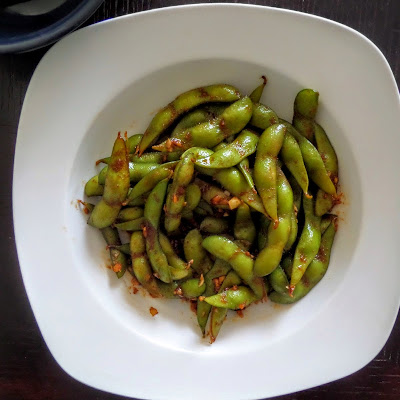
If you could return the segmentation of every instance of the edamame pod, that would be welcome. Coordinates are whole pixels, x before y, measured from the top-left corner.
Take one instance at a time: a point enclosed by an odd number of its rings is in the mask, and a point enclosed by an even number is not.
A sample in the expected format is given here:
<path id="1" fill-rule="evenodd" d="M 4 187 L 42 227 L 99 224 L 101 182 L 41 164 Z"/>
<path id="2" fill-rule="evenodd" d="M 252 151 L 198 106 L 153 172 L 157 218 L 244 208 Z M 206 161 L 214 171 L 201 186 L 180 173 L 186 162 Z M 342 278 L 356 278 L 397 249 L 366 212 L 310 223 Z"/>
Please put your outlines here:
<path id="1" fill-rule="evenodd" d="M 240 98 L 240 94 L 238 90 L 232 86 L 228 85 L 213 85 L 209 86 L 197 88 L 181 94 L 173 101 L 156 114 L 150 123 L 149 127 L 147 128 L 139 145 L 139 155 L 141 155 L 151 144 L 155 142 L 160 135 L 182 114 L 202 104 L 209 102 L 229 102 L 237 100 Z"/>
<path id="2" fill-rule="evenodd" d="M 237 166 L 241 173 L 242 173 L 248 184 L 252 189 L 255 193 L 256 191 L 253 179 L 252 174 L 250 170 L 249 162 L 248 158 L 244 158 Z"/>
<path id="3" fill-rule="evenodd" d="M 265 287 L 262 279 L 255 278 L 253 272 L 254 261 L 250 253 L 241 249 L 239 245 L 224 237 L 213 235 L 215 236 L 210 236 L 204 239 L 202 244 L 205 249 L 215 256 L 228 262 L 246 284 L 250 286 L 258 299 L 262 299 L 265 295 Z"/>
<path id="4" fill-rule="evenodd" d="M 186 271 L 186 275 L 184 276 L 187 276 L 191 273 L 190 269 L 190 265 L 180 258 L 175 252 L 167 236 L 165 235 L 161 232 L 159 232 L 159 239 L 161 247 L 167 258 L 169 265 L 173 268 Z"/>
<path id="5" fill-rule="evenodd" d="M 277 181 L 277 192 L 278 212 L 279 224 L 276 228 L 272 222 L 269 226 L 268 231 L 267 245 L 261 250 L 256 259 L 254 265 L 254 271 L 257 276 L 264 276 L 270 274 L 280 263 L 285 246 L 289 238 L 291 225 L 291 218 L 293 210 L 293 193 L 290 185 L 280 168 L 278 168 Z"/>
<path id="6" fill-rule="evenodd" d="M 287 128 L 289 133 L 295 138 L 298 143 L 303 156 L 304 163 L 306 167 L 309 176 L 321 189 L 330 194 L 334 195 L 336 194 L 336 190 L 326 170 L 325 166 L 321 157 L 317 149 L 313 145 L 310 141 L 309 141 L 303 136 L 290 124 L 285 121 L 283 123 Z"/>
<path id="7" fill-rule="evenodd" d="M 137 163 L 129 162 L 129 178 L 131 182 L 137 182 L 141 180 L 145 176 L 153 170 L 160 167 L 160 164 L 154 163 Z M 108 170 L 108 166 L 106 166 L 99 172 L 98 180 L 100 184 L 104 184 L 106 176 Z"/>
<path id="8" fill-rule="evenodd" d="M 335 186 L 336 188 L 338 181 L 338 161 L 336 153 L 326 133 L 322 127 L 316 123 L 314 123 L 315 129 L 315 139 L 317 148 L 320 154 L 330 178 Z M 321 216 L 329 212 L 333 208 L 335 201 L 334 197 L 320 189 L 317 193 L 315 205 L 315 212 L 317 216 Z"/>
<path id="9" fill-rule="evenodd" d="M 170 283 L 172 279 L 170 268 L 167 258 L 161 247 L 159 240 L 159 224 L 163 205 L 168 185 L 168 179 L 164 179 L 156 185 L 150 194 L 144 209 L 145 226 L 144 230 L 144 234 L 146 242 L 146 250 L 152 267 L 160 280 L 166 283 Z"/>
<path id="10" fill-rule="evenodd" d="M 139 218 L 132 220 L 120 223 L 114 224 L 115 227 L 121 230 L 130 231 L 137 231 L 142 230 L 145 225 L 146 221 L 144 217 L 139 217 Z"/>
<path id="11" fill-rule="evenodd" d="M 302 194 L 302 189 L 296 180 L 293 176 L 289 176 L 288 180 L 292 189 L 293 195 L 293 209 L 291 213 L 291 222 L 289 238 L 285 246 L 284 250 L 289 251 L 297 239 L 298 231 L 298 222 L 297 215 L 299 210 L 300 210 Z"/>
<path id="12" fill-rule="evenodd" d="M 214 117 L 212 113 L 208 112 L 205 108 L 200 108 L 192 111 L 186 115 L 182 117 L 182 118 L 178 123 L 172 132 L 171 137 L 176 137 L 180 135 L 185 130 L 201 123 L 203 123 L 210 120 Z"/>
<path id="13" fill-rule="evenodd" d="M 243 240 L 247 241 L 252 244 L 254 242 L 256 235 L 256 229 L 253 221 L 251 215 L 250 209 L 247 204 L 241 204 L 237 209 L 235 219 L 234 228 L 233 226 L 234 234 L 235 238 L 239 240 Z"/>
<path id="14" fill-rule="evenodd" d="M 133 188 L 130 192 L 126 201 L 127 204 L 132 205 L 132 201 L 138 197 L 146 193 L 151 191 L 161 180 L 172 178 L 174 169 L 179 162 L 169 162 L 171 163 L 166 163 L 158 167 L 151 171 L 142 178 Z"/>
<path id="15" fill-rule="evenodd" d="M 206 288 L 205 283 L 204 285 L 204 280 L 200 280 L 199 278 L 192 278 L 194 279 L 189 279 L 183 282 L 179 285 L 181 290 L 184 297 L 189 299 L 196 298 L 202 295 L 204 292 Z"/>
<path id="16" fill-rule="evenodd" d="M 223 148 L 215 152 L 210 156 L 196 161 L 196 165 L 208 168 L 228 168 L 236 165 L 245 158 L 255 152 L 257 148 L 257 144 L 259 139 L 258 135 L 245 128 L 234 141 Z"/>
<path id="17" fill-rule="evenodd" d="M 86 184 L 84 189 L 85 195 L 89 197 L 94 196 L 99 196 L 103 195 L 104 190 L 104 186 L 99 184 L 99 177 L 100 176 L 96 175 L 95 176 L 88 180 Z"/>
<path id="18" fill-rule="evenodd" d="M 196 178 L 194 182 L 199 188 L 201 192 L 201 196 L 204 201 L 213 206 L 217 208 L 224 209 L 230 209 L 230 206 L 232 197 L 229 192 L 225 191 L 218 187 L 214 185 L 207 183 L 200 179 Z"/>
<path id="19" fill-rule="evenodd" d="M 130 256 L 131 255 L 130 248 L 130 244 L 128 243 L 123 243 L 125 244 L 117 245 L 107 246 L 110 248 L 114 248 L 123 253 Z"/>
<path id="20" fill-rule="evenodd" d="M 249 123 L 253 126 L 265 130 L 270 126 L 278 123 L 279 121 L 277 114 L 270 108 L 260 103 L 255 103 L 253 109 L 253 113 L 251 119 Z"/>
<path id="21" fill-rule="evenodd" d="M 110 245 L 109 252 L 110 250 L 111 268 L 115 272 L 117 277 L 120 278 L 123 276 L 127 268 L 127 256 L 117 249 L 111 246 L 116 246 L 121 245 L 120 239 L 117 230 L 111 227 L 106 227 L 101 230 L 102 235 L 106 242 L 109 247 Z"/>
<path id="22" fill-rule="evenodd" d="M 268 277 L 269 284 L 270 284 L 273 290 L 281 294 L 288 295 L 289 291 L 289 282 L 286 274 L 282 267 L 279 265 Z"/>
<path id="23" fill-rule="evenodd" d="M 144 212 L 142 208 L 140 207 L 129 207 L 121 210 L 118 215 L 117 220 L 124 222 L 133 220 L 142 217 Z"/>
<path id="24" fill-rule="evenodd" d="M 143 137 L 143 135 L 141 134 L 136 134 L 129 136 L 126 142 L 126 144 L 128 153 L 135 153 L 136 151 L 136 149 Z"/>
<path id="25" fill-rule="evenodd" d="M 307 172 L 306 168 L 304 164 L 303 157 L 299 146 L 297 142 L 291 134 L 287 132 L 283 141 L 282 147 L 280 153 L 283 162 L 292 174 L 302 189 L 304 193 L 308 192 L 309 181 Z"/>
<path id="26" fill-rule="evenodd" d="M 304 275 L 300 281 L 296 286 L 291 296 L 277 292 L 272 292 L 269 298 L 274 302 L 282 304 L 291 304 L 298 301 L 306 295 L 318 284 L 325 274 L 329 266 L 330 256 L 335 233 L 335 228 L 334 223 L 331 223 L 323 235 L 321 241 L 321 245 L 317 254 L 308 267 Z"/>
<path id="27" fill-rule="evenodd" d="M 260 252 L 267 244 L 268 238 L 268 231 L 271 220 L 266 217 L 265 215 L 261 215 L 260 220 L 260 222 L 258 234 L 258 248 Z"/>
<path id="28" fill-rule="evenodd" d="M 199 274 L 208 272 L 208 262 L 205 260 L 208 258 L 207 254 L 202 245 L 203 239 L 202 235 L 198 229 L 192 229 L 185 237 L 183 246 L 184 250 L 185 257 L 188 263 L 191 263 L 192 268 Z"/>
<path id="29" fill-rule="evenodd" d="M 264 214 L 266 213 L 265 209 L 261 200 L 257 193 L 254 192 L 238 169 L 234 167 L 218 170 L 207 169 L 202 167 L 196 167 L 203 170 L 208 171 L 207 174 L 210 175 L 226 189 L 235 196 L 247 204 L 252 208 Z M 238 207 L 240 203 L 236 203 Z"/>
<path id="30" fill-rule="evenodd" d="M 261 136 L 259 140 L 254 167 L 254 181 L 263 203 L 265 209 L 268 214 L 275 222 L 275 228 L 278 224 L 277 202 L 276 171 L 277 165 L 276 160 L 282 146 L 286 131 L 286 127 L 282 124 L 275 124 L 266 129 Z"/>
<path id="31" fill-rule="evenodd" d="M 166 198 L 165 215 L 165 228 L 168 233 L 174 232 L 179 228 L 183 211 L 185 204 L 185 196 L 186 188 L 192 179 L 194 171 L 194 165 L 189 156 L 179 161 L 174 172 L 171 188 Z"/>
<path id="32" fill-rule="evenodd" d="M 267 79 L 265 76 L 261 76 L 262 81 L 263 80 L 262 84 L 256 87 L 249 96 L 252 102 L 254 103 L 258 103 L 260 100 L 262 96 L 262 94 L 267 83 Z"/>
<path id="33" fill-rule="evenodd" d="M 224 308 L 212 307 L 210 319 L 210 343 L 214 343 L 219 333 L 228 311 L 228 309 Z M 227 288 L 235 285 L 239 285 L 241 283 L 241 279 L 235 271 L 230 271 L 226 276 L 220 288 L 219 292 L 221 292 Z"/>
<path id="34" fill-rule="evenodd" d="M 316 255 L 320 246 L 321 238 L 321 217 L 316 216 L 314 212 L 314 204 L 313 199 L 309 199 L 306 195 L 303 195 L 303 207 L 305 218 L 304 227 L 295 251 L 290 286 L 290 292 L 292 293 L 295 287 L 299 282 L 304 274 L 308 266 Z"/>
<path id="35" fill-rule="evenodd" d="M 141 285 L 149 292 L 152 297 L 160 297 L 161 295 L 156 280 L 153 275 L 153 272 L 147 258 L 146 251 L 146 247 L 145 240 L 141 231 L 137 231 L 132 233 L 129 245 L 130 245 L 131 256 L 132 260 L 132 268 L 135 276 Z"/>
<path id="36" fill-rule="evenodd" d="M 337 215 L 331 214 L 326 214 L 328 215 L 324 215 L 321 219 L 321 234 L 323 234 L 331 223 L 336 224 L 337 219 Z"/>
<path id="37" fill-rule="evenodd" d="M 206 287 L 203 296 L 207 297 L 213 295 L 215 292 L 215 288 L 214 284 L 213 279 L 218 279 L 225 278 L 226 274 L 231 270 L 231 266 L 225 261 L 217 258 L 215 261 L 213 266 L 207 274 L 205 275 L 204 280 Z M 205 329 L 211 308 L 211 305 L 203 300 L 198 299 L 197 304 L 197 320 L 204 337 L 205 334 Z"/>
<path id="38" fill-rule="evenodd" d="M 305 137 L 312 142 L 314 141 L 314 126 L 313 121 L 315 117 L 318 107 L 318 103 L 319 93 L 311 89 L 302 89 L 296 96 L 294 103 L 294 109 L 293 126 Z"/>
<path id="39" fill-rule="evenodd" d="M 228 226 L 228 221 L 225 219 L 208 216 L 203 219 L 203 220 L 200 225 L 200 230 L 207 233 L 214 234 L 220 234 L 225 232 L 228 231 L 229 225 Z"/>
<path id="40" fill-rule="evenodd" d="M 102 199 L 95 207 L 89 217 L 88 224 L 97 228 L 104 228 L 111 225 L 115 220 L 127 195 L 129 187 L 129 175 L 127 151 L 125 141 L 119 135 L 114 143 L 114 144 L 110 163 L 106 177 Z"/>
<path id="41" fill-rule="evenodd" d="M 185 196 L 186 203 L 185 208 L 185 212 L 191 211 L 195 209 L 199 203 L 201 199 L 201 191 L 198 185 L 194 183 L 187 185 Z"/>
<path id="42" fill-rule="evenodd" d="M 221 293 L 205 298 L 205 301 L 209 304 L 216 307 L 224 308 L 234 310 L 240 309 L 241 310 L 245 308 L 249 305 L 256 300 L 254 293 L 248 288 L 244 286 L 237 286 L 226 290 Z"/>
<path id="43" fill-rule="evenodd" d="M 140 156 L 131 154 L 129 157 L 129 160 L 134 163 L 147 163 L 160 164 L 166 161 L 165 159 L 165 155 L 161 153 L 157 152 L 151 152 L 143 154 Z"/>
<path id="44" fill-rule="evenodd" d="M 244 97 L 225 109 L 223 113 L 218 117 L 211 121 L 196 125 L 184 131 L 174 138 L 168 139 L 157 146 L 153 146 L 154 150 L 165 152 L 170 152 L 177 149 L 184 150 L 194 146 L 211 148 L 215 146 L 226 138 L 240 132 L 247 124 L 251 118 L 253 105 L 251 101 L 248 97 Z"/>

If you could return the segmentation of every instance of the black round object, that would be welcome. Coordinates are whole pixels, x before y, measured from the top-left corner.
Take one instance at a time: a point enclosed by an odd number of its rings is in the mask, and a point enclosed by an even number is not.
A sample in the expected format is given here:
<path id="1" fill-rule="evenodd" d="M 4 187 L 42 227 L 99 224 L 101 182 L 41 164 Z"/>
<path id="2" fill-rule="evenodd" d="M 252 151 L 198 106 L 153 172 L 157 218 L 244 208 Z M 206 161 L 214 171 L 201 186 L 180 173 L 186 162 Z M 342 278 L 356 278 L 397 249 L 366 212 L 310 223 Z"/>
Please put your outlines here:
<path id="1" fill-rule="evenodd" d="M 84 22 L 94 13 L 104 0 L 32 0 L 28 1 L 14 0 L 0 0 L 0 53 L 8 53 L 25 52 L 39 48 L 55 42 L 63 36 L 79 27 Z"/>

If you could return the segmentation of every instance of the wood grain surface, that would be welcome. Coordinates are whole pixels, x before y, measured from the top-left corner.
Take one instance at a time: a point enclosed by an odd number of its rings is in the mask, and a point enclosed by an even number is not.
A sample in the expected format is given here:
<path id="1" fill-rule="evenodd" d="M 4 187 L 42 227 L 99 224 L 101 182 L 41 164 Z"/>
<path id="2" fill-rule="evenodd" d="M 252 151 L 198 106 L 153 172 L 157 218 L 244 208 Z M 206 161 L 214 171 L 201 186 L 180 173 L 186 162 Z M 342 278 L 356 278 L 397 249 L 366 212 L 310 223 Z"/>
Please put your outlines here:
<path id="1" fill-rule="evenodd" d="M 33 71 L 47 49 L 42 49 L 31 53 L 0 56 L 0 238 L 1 260 L 0 295 L 0 400 L 85 399 L 89 400 L 120 399 L 124 398 L 90 388 L 72 379 L 58 366 L 44 343 L 31 310 L 21 278 L 15 246 L 13 229 L 11 200 L 13 157 L 19 116 L 26 89 Z M 388 60 L 399 85 L 400 79 L 400 0 L 257 0 L 242 3 L 264 5 L 291 9 L 325 17 L 345 24 L 363 33 L 380 48 Z M 398 318 L 387 344 L 374 360 L 360 371 L 338 381 L 298 393 L 279 397 L 283 400 L 339 399 L 344 400 L 400 400 L 400 318 Z M 130 13 L 174 5 L 199 3 L 197 1 L 171 0 L 106 0 L 87 24 Z"/>

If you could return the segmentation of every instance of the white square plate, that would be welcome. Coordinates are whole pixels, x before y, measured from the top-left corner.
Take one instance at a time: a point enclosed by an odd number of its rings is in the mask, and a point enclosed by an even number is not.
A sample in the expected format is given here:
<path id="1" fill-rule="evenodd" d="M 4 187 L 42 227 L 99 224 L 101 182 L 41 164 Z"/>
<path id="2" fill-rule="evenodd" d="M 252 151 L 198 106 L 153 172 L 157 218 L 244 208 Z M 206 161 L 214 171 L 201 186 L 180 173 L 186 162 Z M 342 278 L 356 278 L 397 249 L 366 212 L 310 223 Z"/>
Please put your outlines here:
<path id="1" fill-rule="evenodd" d="M 398 310 L 400 271 L 398 260 L 398 242 L 400 237 L 399 132 L 400 120 L 398 91 L 388 64 L 378 49 L 362 35 L 342 25 L 316 17 L 286 10 L 243 5 L 198 5 L 150 11 L 103 22 L 71 34 L 49 50 L 34 73 L 25 99 L 19 127 L 15 160 L 13 198 L 15 231 L 20 264 L 28 296 L 45 341 L 56 360 L 66 372 L 81 382 L 114 393 L 148 399 L 253 399 L 289 393 L 325 383 L 353 373 L 372 360 L 387 340 Z M 118 131 L 142 132 L 157 110 L 183 91 L 200 85 L 223 82 L 235 85 L 244 93 L 249 93 L 262 74 L 268 75 L 269 82 L 262 100 L 286 119 L 291 119 L 293 99 L 298 90 L 305 87 L 315 88 L 321 93 L 318 119 L 328 132 L 339 156 L 342 189 L 345 194 L 345 205 L 328 272 L 322 282 L 303 300 L 292 306 L 275 308 L 268 303 L 250 307 L 243 318 L 232 317 L 226 322 L 216 343 L 211 346 L 201 338 L 194 316 L 186 304 L 130 295 L 123 284 L 104 266 L 106 257 L 103 243 L 97 231 L 87 226 L 83 214 L 76 209 L 76 199 L 82 198 L 84 182 L 94 174 L 94 160 L 108 154 Z M 160 312 L 154 319 L 149 314 L 150 305 Z"/>

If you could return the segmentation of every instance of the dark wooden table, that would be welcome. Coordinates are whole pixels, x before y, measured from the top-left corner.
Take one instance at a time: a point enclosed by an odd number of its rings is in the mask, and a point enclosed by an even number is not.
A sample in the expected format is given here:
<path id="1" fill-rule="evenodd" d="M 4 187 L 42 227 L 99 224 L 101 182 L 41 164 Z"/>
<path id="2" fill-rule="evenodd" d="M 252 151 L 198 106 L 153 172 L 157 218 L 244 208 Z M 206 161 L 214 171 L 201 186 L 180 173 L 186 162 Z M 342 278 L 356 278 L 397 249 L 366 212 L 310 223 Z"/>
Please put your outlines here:
<path id="1" fill-rule="evenodd" d="M 43 49 L 28 54 L 0 56 L 0 251 L 2 256 L 0 285 L 0 400 L 78 399 L 97 400 L 123 398 L 87 387 L 68 376 L 58 365 L 49 352 L 43 340 L 31 310 L 21 278 L 14 239 L 11 201 L 13 160 L 18 121 L 23 100 L 30 78 L 36 66 L 47 49 Z M 292 9 L 325 17 L 345 24 L 361 32 L 369 38 L 381 49 L 388 60 L 399 85 L 400 79 L 400 0 L 253 0 L 242 2 Z M 346 378 L 323 386 L 280 398 L 284 400 L 336 399 L 367 400 L 400 400 L 400 318 L 398 318 L 388 342 L 376 358 L 360 371 Z M 198 1 L 172 0 L 107 0 L 88 22 L 88 24 L 120 15 L 173 5 L 198 3 Z"/>

